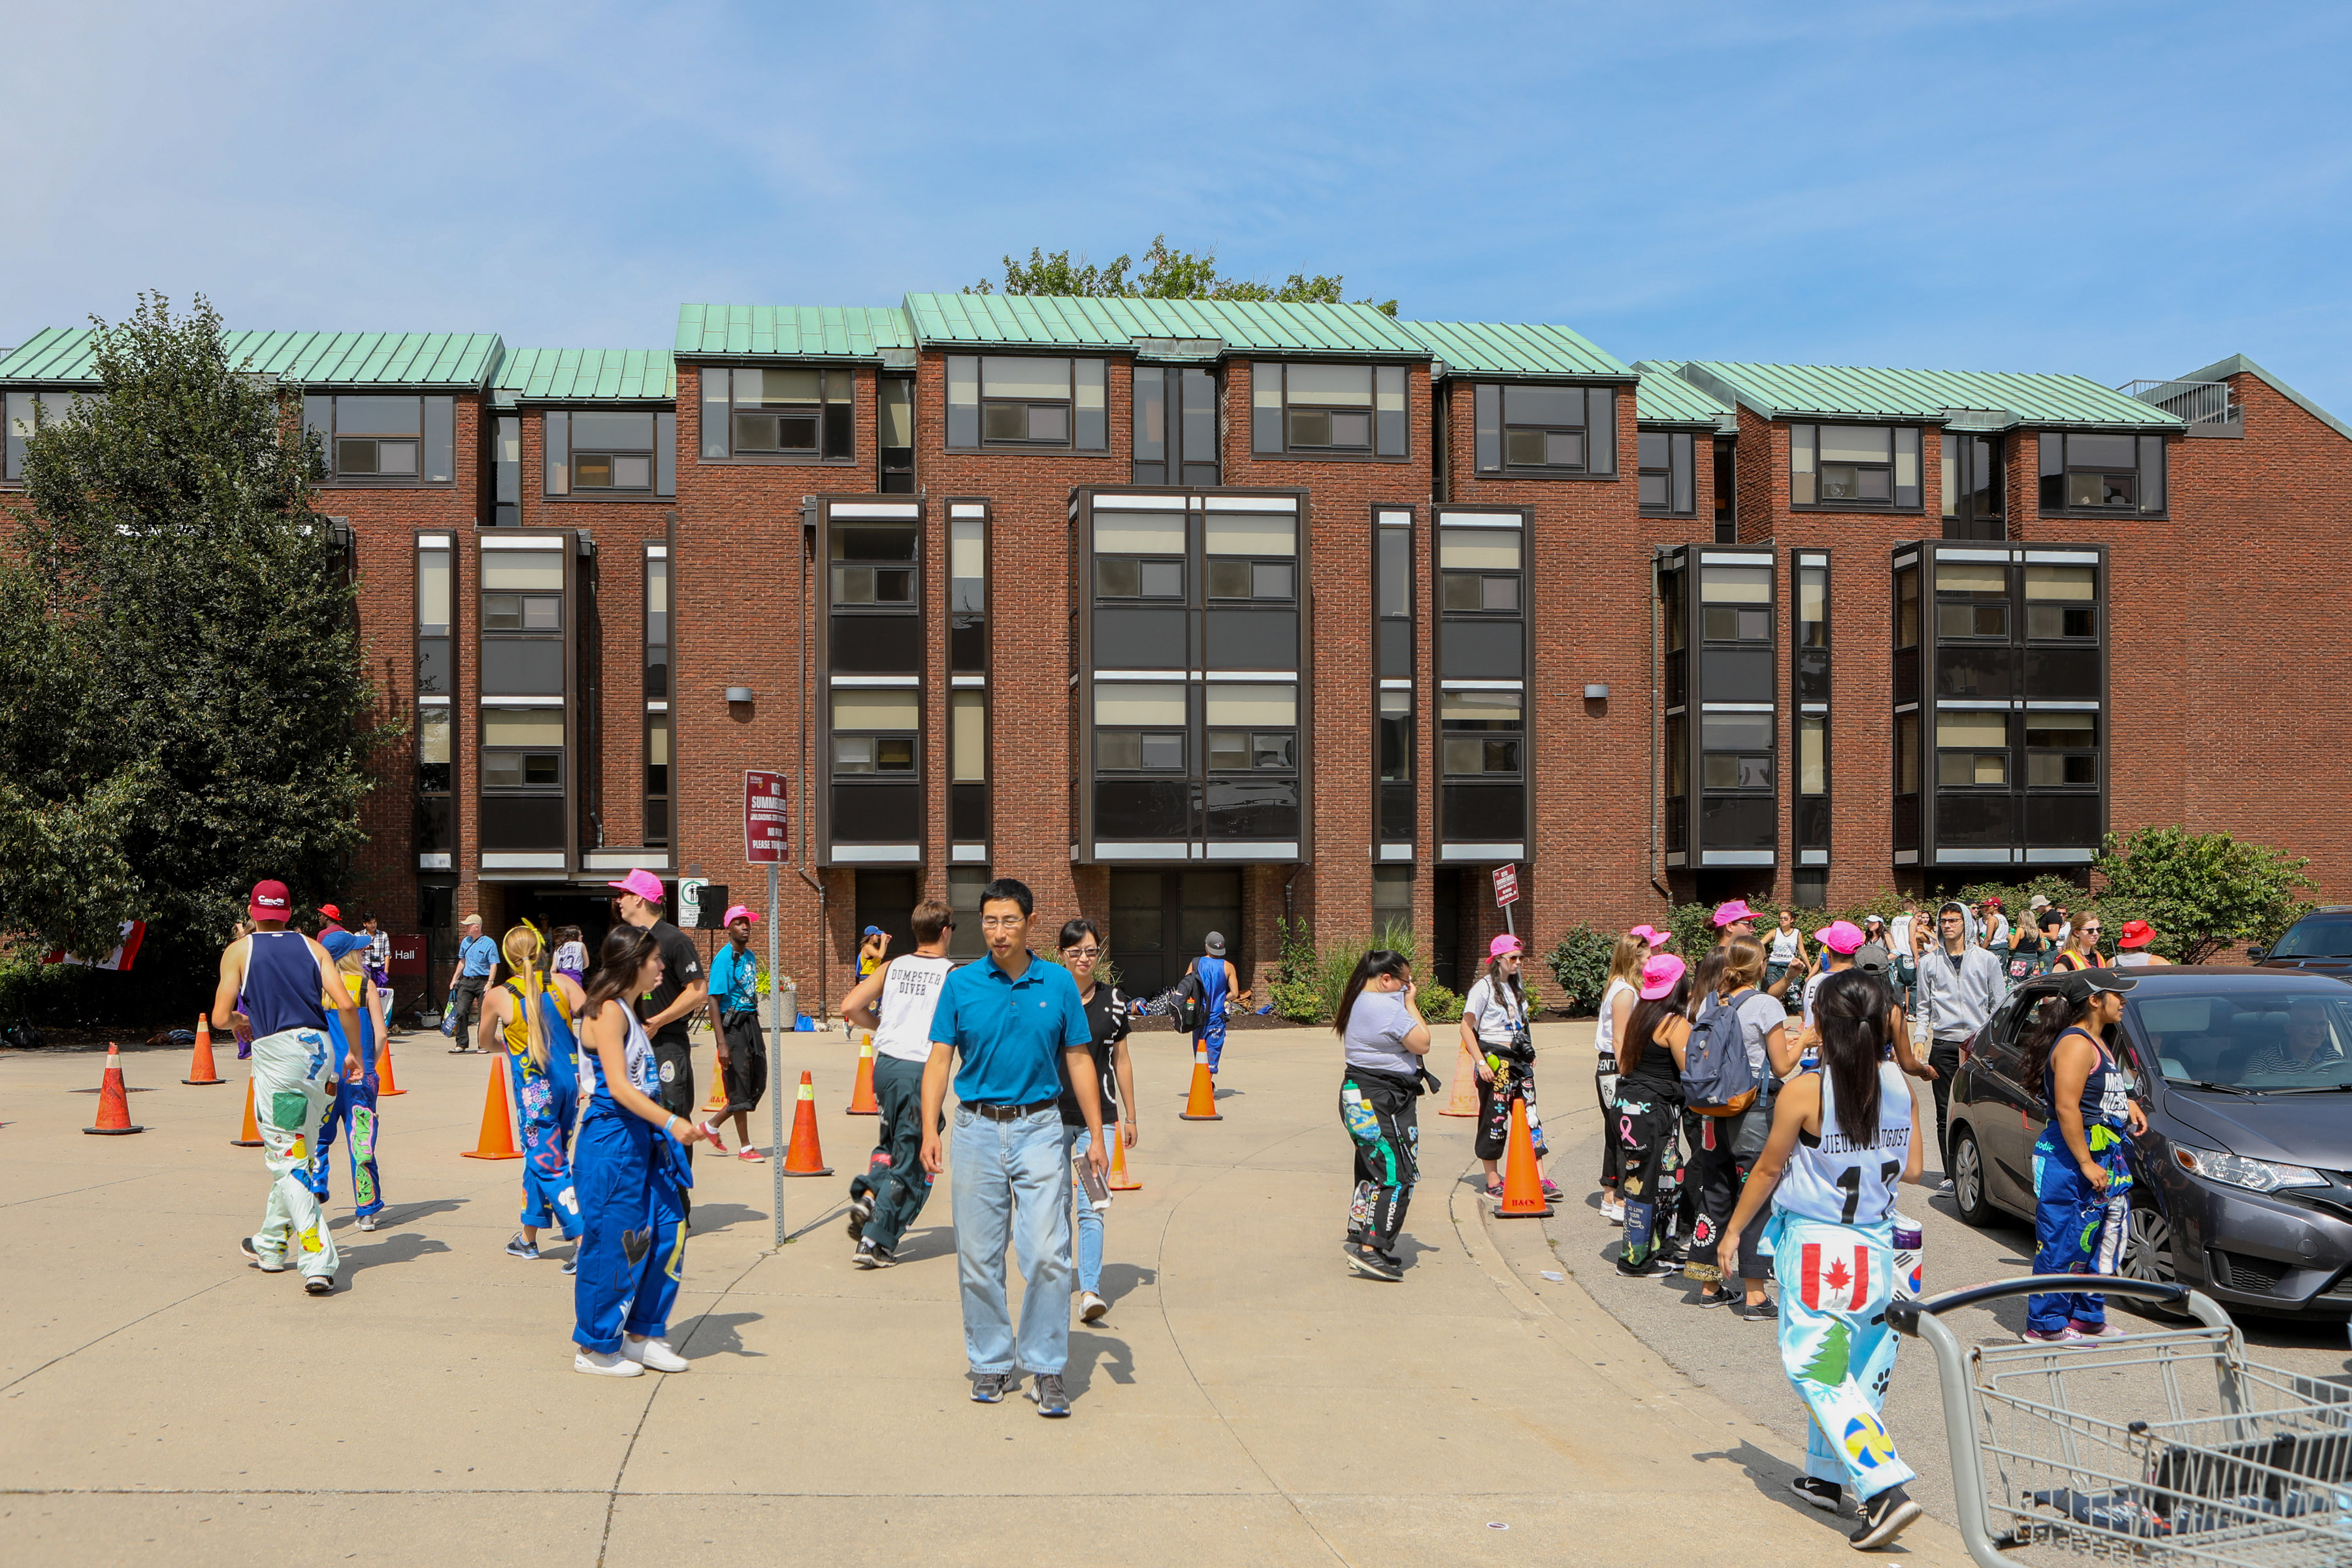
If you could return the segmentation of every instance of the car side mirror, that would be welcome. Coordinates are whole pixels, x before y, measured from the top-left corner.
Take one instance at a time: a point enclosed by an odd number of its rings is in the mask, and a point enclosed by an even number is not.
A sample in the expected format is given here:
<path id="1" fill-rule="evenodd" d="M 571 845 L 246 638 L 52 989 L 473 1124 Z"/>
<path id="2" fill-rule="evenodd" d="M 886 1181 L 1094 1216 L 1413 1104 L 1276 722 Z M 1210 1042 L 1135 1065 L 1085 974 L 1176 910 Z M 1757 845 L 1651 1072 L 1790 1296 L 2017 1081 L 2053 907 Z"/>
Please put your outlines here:
<path id="1" fill-rule="evenodd" d="M 2259 963 L 2268 956 L 2269 950 L 2265 948 L 2250 948 L 2247 952 L 2247 963 Z"/>

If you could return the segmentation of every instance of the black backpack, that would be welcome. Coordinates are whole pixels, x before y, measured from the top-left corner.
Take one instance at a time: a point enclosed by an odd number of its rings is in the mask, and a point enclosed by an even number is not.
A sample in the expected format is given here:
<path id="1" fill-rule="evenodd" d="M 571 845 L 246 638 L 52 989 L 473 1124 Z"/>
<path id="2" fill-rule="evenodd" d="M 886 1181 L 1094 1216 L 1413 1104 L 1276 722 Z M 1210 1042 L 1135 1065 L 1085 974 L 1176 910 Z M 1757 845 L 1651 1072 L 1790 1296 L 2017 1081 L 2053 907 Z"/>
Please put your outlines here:
<path id="1" fill-rule="evenodd" d="M 1686 1108 L 1697 1114 L 1713 1117 L 1732 1117 L 1750 1108 L 1762 1090 L 1746 1053 L 1738 1011 L 1741 1002 L 1759 994 L 1752 986 L 1720 1003 L 1705 1019 L 1693 1026 L 1685 1049 L 1682 1077 Z"/>
<path id="2" fill-rule="evenodd" d="M 1181 979 L 1160 997 L 1157 1010 L 1170 1017 L 1178 1032 L 1187 1035 L 1195 1034 L 1202 1026 L 1205 998 L 1202 985 L 1196 973 L 1188 967 Z"/>

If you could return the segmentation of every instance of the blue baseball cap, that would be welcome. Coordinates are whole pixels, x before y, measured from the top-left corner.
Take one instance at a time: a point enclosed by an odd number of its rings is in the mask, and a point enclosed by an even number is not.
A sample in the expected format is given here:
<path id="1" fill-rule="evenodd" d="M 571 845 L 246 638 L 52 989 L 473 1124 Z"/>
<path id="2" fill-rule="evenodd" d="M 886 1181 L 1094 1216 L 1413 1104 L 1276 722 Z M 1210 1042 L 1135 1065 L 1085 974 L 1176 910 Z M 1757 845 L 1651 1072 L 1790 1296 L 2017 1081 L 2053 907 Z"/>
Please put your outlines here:
<path id="1" fill-rule="evenodd" d="M 887 934 L 879 926 L 868 924 L 862 932 L 860 937 L 866 937 Z"/>
<path id="2" fill-rule="evenodd" d="M 338 960 L 352 951 L 368 948 L 372 940 L 364 934 L 339 929 L 326 933 L 318 939 L 331 958 Z"/>

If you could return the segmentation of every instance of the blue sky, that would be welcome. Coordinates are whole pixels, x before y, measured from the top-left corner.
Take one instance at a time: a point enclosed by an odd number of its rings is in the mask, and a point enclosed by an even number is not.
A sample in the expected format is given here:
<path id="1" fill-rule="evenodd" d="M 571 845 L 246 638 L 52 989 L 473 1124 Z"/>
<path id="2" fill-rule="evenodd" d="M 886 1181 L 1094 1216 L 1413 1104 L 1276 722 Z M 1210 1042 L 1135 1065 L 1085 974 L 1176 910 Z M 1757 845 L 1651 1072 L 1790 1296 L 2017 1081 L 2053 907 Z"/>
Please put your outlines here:
<path id="1" fill-rule="evenodd" d="M 1354 294 L 1399 298 L 1409 316 L 1566 321 L 1622 357 L 1713 357 L 2161 377 L 2243 352 L 2341 414 L 2352 415 L 2352 312 L 2344 262 L 2352 231 L 2352 6 L 2145 4 L 1050 5 L 899 5 L 870 10 L 790 5 L 15 5 L 0 16 L 0 68 L 16 148 L 0 215 L 0 342 L 129 310 L 138 289 L 209 295 L 236 327 L 499 331 L 516 346 L 666 346 L 679 302 L 879 303 L 998 273 L 1003 252 L 1068 247 L 1104 261 L 1161 233 L 1246 275 L 1341 271 Z"/>

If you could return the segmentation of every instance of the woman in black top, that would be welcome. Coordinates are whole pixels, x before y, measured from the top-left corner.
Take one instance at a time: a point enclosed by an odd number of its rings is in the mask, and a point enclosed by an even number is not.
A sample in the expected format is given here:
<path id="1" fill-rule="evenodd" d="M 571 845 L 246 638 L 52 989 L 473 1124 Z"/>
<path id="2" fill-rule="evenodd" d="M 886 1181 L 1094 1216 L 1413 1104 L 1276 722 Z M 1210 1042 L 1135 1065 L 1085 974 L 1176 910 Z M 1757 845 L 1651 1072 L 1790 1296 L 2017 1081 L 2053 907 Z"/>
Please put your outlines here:
<path id="1" fill-rule="evenodd" d="M 1619 1142 L 1620 1190 L 1625 1208 L 1625 1237 L 1616 1268 L 1622 1276 L 1647 1276 L 1666 1272 L 1675 1261 L 1672 1238 L 1683 1173 L 1676 1133 L 1684 1100 L 1680 1068 L 1691 1026 L 1685 1014 L 1693 984 L 1682 960 L 1669 953 L 1651 957 L 1643 968 L 1636 1004 L 1617 1040 L 1619 1077 L 1610 1133 Z"/>
<path id="2" fill-rule="evenodd" d="M 1102 1120 L 1126 1149 L 1136 1146 L 1137 1124 L 1124 1108 L 1136 1103 L 1128 1039 L 1129 1026 L 1129 1003 L 1114 985 L 1097 982 L 1096 970 L 1105 948 L 1100 930 L 1089 919 L 1078 918 L 1066 923 L 1059 935 L 1060 959 L 1076 984 L 1092 1037 L 1090 1046 L 1102 1100 Z M 1089 1192 L 1087 1183 L 1098 1180 L 1078 1153 L 1087 1133 L 1064 1058 L 1055 1053 L 1062 1080 L 1060 1103 L 1066 1153 L 1072 1164 L 1074 1276 L 1081 1294 L 1081 1320 L 1092 1323 L 1107 1314 L 1108 1303 L 1098 1291 L 1103 1248 L 1102 1208 L 1111 1201 L 1108 1191 Z"/>

